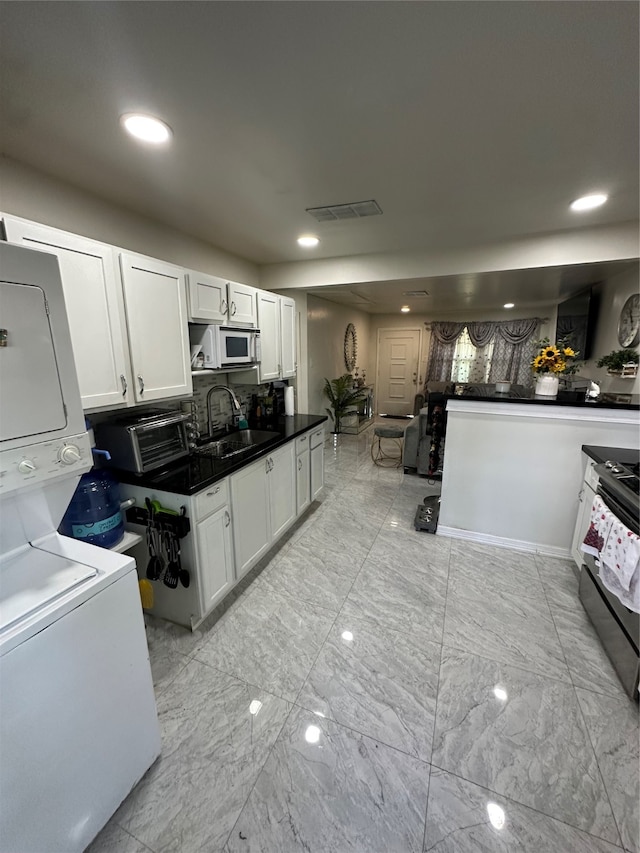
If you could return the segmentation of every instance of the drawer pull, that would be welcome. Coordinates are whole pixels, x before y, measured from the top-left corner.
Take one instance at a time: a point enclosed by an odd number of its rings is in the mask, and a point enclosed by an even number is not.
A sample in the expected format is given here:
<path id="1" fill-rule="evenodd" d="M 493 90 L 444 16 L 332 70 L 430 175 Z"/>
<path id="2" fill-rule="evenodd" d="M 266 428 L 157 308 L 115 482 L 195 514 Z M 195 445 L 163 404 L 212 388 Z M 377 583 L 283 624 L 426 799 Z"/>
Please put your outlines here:
<path id="1" fill-rule="evenodd" d="M 228 511 L 225 511 L 225 527 L 229 527 L 231 520 L 230 515 Z"/>
<path id="2" fill-rule="evenodd" d="M 307 436 L 304 436 L 299 439 L 302 443 L 302 441 L 306 441 L 307 440 Z"/>
<path id="3" fill-rule="evenodd" d="M 207 492 L 207 496 L 209 497 L 214 496 L 214 495 L 219 493 L 220 492 L 220 488 L 218 485 L 213 491 Z"/>

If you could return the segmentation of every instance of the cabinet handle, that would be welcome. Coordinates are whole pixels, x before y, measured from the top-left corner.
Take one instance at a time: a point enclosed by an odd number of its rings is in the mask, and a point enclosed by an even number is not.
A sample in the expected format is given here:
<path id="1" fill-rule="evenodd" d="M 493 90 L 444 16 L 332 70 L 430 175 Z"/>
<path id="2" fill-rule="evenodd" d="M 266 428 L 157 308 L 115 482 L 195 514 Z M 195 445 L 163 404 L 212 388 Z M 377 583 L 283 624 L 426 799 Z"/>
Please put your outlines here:
<path id="1" fill-rule="evenodd" d="M 227 313 L 228 309 L 228 305 L 227 300 L 223 299 L 221 301 L 221 313 Z"/>
<path id="2" fill-rule="evenodd" d="M 123 397 L 125 397 L 127 393 L 127 389 L 128 387 L 126 378 L 124 374 L 121 374 L 120 377 L 123 389 L 122 394 Z"/>
<path id="3" fill-rule="evenodd" d="M 144 381 L 142 375 L 138 374 L 138 379 L 140 388 L 139 389 L 141 396 L 144 392 Z"/>
<path id="4" fill-rule="evenodd" d="M 231 316 L 234 316 L 236 313 L 236 307 L 235 302 L 232 301 L 231 304 Z"/>
<path id="5" fill-rule="evenodd" d="M 302 436 L 300 439 L 301 442 L 307 440 L 307 436 Z"/>
<path id="6" fill-rule="evenodd" d="M 298 470 L 302 470 L 302 460 L 300 457 L 298 460 Z"/>
<path id="7" fill-rule="evenodd" d="M 209 492 L 207 492 L 207 496 L 212 496 L 220 492 L 220 487 L 218 486 L 213 490 Z"/>
<path id="8" fill-rule="evenodd" d="M 225 510 L 225 527 L 229 527 L 231 520 L 229 512 Z"/>
<path id="9" fill-rule="evenodd" d="M 268 458 L 265 460 L 266 472 L 267 473 L 269 473 L 270 469 L 269 463 L 269 459 Z"/>
<path id="10" fill-rule="evenodd" d="M 269 471 L 273 470 L 274 464 L 272 458 L 270 457 L 268 461 L 269 465 Z"/>

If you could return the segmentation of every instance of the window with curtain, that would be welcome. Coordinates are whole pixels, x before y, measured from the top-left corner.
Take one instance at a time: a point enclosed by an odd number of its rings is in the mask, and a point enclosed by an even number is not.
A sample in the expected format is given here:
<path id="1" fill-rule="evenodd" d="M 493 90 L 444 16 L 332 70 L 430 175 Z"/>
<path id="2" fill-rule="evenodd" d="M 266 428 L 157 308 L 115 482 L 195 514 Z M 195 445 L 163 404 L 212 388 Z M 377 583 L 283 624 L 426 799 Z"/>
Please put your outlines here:
<path id="1" fill-rule="evenodd" d="M 535 347 L 534 339 L 542 321 L 538 318 L 525 318 L 507 321 L 477 321 L 466 323 L 447 321 L 435 321 L 429 324 L 432 332 L 426 380 L 462 383 L 474 383 L 481 384 L 504 380 L 523 385 L 531 385 L 533 380 L 530 366 Z"/>
<path id="2" fill-rule="evenodd" d="M 489 381 L 494 345 L 494 337 L 486 346 L 478 347 L 473 344 L 466 326 L 455 344 L 451 374 L 451 380 L 456 383 L 485 383 Z"/>

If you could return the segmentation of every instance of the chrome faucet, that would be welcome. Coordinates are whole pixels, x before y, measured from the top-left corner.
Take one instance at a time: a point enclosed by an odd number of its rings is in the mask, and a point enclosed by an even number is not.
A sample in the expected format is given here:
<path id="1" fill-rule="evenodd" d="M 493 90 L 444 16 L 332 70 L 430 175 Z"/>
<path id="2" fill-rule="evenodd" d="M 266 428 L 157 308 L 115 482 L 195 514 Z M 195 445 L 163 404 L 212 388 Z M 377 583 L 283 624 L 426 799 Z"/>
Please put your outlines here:
<path id="1" fill-rule="evenodd" d="M 208 436 L 211 437 L 212 433 L 211 400 L 212 391 L 223 390 L 229 394 L 231 400 L 233 417 L 233 424 L 237 427 L 239 423 L 242 411 L 238 400 L 233 390 L 229 387 L 225 385 L 219 384 L 211 387 L 208 392 L 206 400 Z"/>

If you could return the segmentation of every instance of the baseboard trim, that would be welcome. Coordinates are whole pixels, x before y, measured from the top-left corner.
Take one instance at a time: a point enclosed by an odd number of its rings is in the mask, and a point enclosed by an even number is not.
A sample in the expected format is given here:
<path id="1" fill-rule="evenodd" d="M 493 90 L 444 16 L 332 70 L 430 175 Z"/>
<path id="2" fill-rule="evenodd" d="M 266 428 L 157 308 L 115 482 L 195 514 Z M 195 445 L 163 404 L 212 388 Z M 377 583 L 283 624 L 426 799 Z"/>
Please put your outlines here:
<path id="1" fill-rule="evenodd" d="M 569 548 L 563 548 L 545 544 L 512 539 L 456 528 L 438 525 L 436 534 L 456 539 L 466 540 L 513 550 L 564 559 L 571 559 L 571 552 Z"/>

